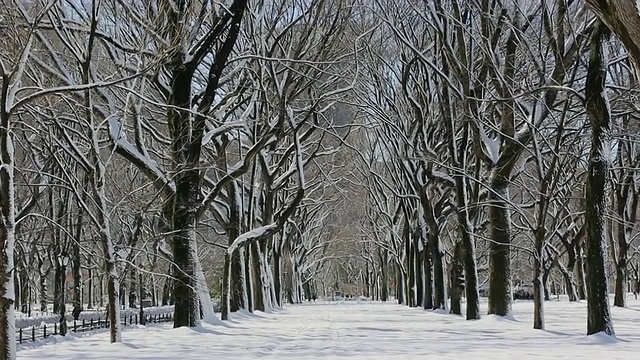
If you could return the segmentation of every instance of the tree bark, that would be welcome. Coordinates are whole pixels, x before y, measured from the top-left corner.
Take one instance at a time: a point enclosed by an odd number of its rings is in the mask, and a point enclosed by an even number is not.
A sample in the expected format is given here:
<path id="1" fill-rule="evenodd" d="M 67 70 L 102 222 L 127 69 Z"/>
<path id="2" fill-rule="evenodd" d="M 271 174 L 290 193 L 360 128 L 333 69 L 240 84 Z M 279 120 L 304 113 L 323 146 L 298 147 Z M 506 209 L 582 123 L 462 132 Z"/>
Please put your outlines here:
<path id="1" fill-rule="evenodd" d="M 93 155 L 94 161 L 94 175 L 92 178 L 92 183 L 94 195 L 94 201 L 96 205 L 100 240 L 102 247 L 105 266 L 105 271 L 107 278 L 107 286 L 108 306 L 107 310 L 110 323 L 110 340 L 112 343 L 117 342 L 122 342 L 120 327 L 120 312 L 117 305 L 119 297 L 118 271 L 116 265 L 116 258 L 115 249 L 111 237 L 105 190 L 105 171 L 104 166 L 99 158 L 98 141 L 96 132 L 92 131 L 92 139 L 94 151 Z"/>
<path id="2" fill-rule="evenodd" d="M 404 276 L 401 268 L 399 264 L 397 265 L 396 266 L 396 297 L 398 304 L 402 305 L 406 304 L 405 295 L 405 285 Z"/>
<path id="3" fill-rule="evenodd" d="M 424 244 L 423 257 L 424 279 L 424 290 L 423 309 L 434 309 L 433 296 L 433 280 L 432 273 L 431 254 L 430 247 L 428 241 Z"/>
<path id="4" fill-rule="evenodd" d="M 549 279 L 550 269 L 545 269 L 542 274 L 542 288 L 544 297 L 544 301 L 549 301 L 550 299 Z"/>
<path id="5" fill-rule="evenodd" d="M 566 268 L 560 267 L 567 286 L 567 292 L 569 297 L 569 301 L 577 301 L 581 299 L 579 292 L 579 287 L 578 282 L 582 280 L 578 278 L 576 268 L 578 265 L 578 256 L 582 256 L 579 252 L 579 245 L 584 237 L 585 233 L 585 226 L 583 225 L 574 237 L 572 241 L 563 240 L 562 242 L 565 247 L 567 255 L 567 263 Z"/>
<path id="6" fill-rule="evenodd" d="M 568 298 L 570 302 L 574 302 L 578 300 L 578 295 L 576 285 L 574 280 L 572 271 L 561 265 L 560 264 L 559 268 L 562 274 L 563 278 L 565 282 L 566 291 Z"/>
<path id="7" fill-rule="evenodd" d="M 266 302 L 263 285 L 264 260 L 260 251 L 260 247 L 259 243 L 251 243 L 248 248 L 247 254 L 250 271 L 250 275 L 251 285 L 250 290 L 252 293 L 252 305 L 254 311 L 266 311 Z M 251 228 L 257 216 L 255 215 L 257 206 L 256 195 L 258 186 L 256 182 L 258 165 L 258 161 L 254 161 L 251 172 L 250 181 L 250 188 L 247 195 L 249 202 L 245 224 L 247 229 Z"/>
<path id="8" fill-rule="evenodd" d="M 633 66 L 636 72 L 636 78 L 640 78 L 640 44 L 638 40 L 640 37 L 640 5 L 637 1 L 631 0 L 587 0 L 587 4 L 596 14 L 599 18 L 618 38 L 623 44 L 632 61 Z"/>
<path id="9" fill-rule="evenodd" d="M 624 269 L 620 266 L 616 266 L 615 273 L 615 283 L 614 298 L 614 302 L 613 306 L 620 307 L 625 307 L 626 287 L 626 273 Z"/>
<path id="10" fill-rule="evenodd" d="M 479 296 L 477 266 L 475 254 L 475 246 L 469 212 L 469 203 L 466 179 L 462 174 L 455 177 L 458 230 L 460 238 L 462 257 L 458 259 L 462 261 L 464 268 L 464 282 L 465 294 L 467 302 L 466 307 L 466 320 L 475 320 L 480 319 Z M 449 150 L 453 160 L 453 167 L 462 169 L 463 164 L 467 163 L 467 158 L 466 153 L 469 140 L 469 132 L 468 125 L 465 126 L 460 144 L 456 141 L 453 130 L 454 126 L 453 119 L 447 121 L 448 131 L 450 135 Z"/>
<path id="11" fill-rule="evenodd" d="M 585 265 L 583 258 L 584 253 L 583 248 L 581 244 L 576 244 L 576 264 L 575 268 L 574 275 L 576 279 L 576 286 L 578 294 L 579 300 L 586 300 L 587 293 L 586 290 L 587 282 L 586 284 Z"/>
<path id="12" fill-rule="evenodd" d="M 502 175 L 493 170 L 489 198 L 489 216 L 491 227 L 489 286 L 488 313 L 503 316 L 508 315 L 511 309 L 512 290 L 511 285 L 510 242 L 511 233 L 510 214 L 507 201 L 509 195 L 507 190 L 508 180 Z"/>
<path id="13" fill-rule="evenodd" d="M 533 329 L 545 329 L 544 320 L 544 298 L 545 294 L 542 276 L 539 266 L 536 263 L 534 271 L 534 278 L 533 282 L 534 292 L 534 322 Z"/>
<path id="14" fill-rule="evenodd" d="M 17 355 L 15 335 L 15 310 L 13 306 L 15 301 L 13 272 L 15 271 L 14 263 L 15 231 L 15 199 L 14 166 L 15 158 L 13 142 L 10 127 L 10 115 L 11 99 L 9 99 L 10 83 L 8 76 L 4 76 L 0 89 L 0 219 L 0 352 L 0 360 L 15 360 Z"/>
<path id="15" fill-rule="evenodd" d="M 410 231 L 409 220 L 405 215 L 405 220 L 403 232 L 403 236 L 405 245 L 406 260 L 407 275 L 406 279 L 407 289 L 407 299 L 406 304 L 410 307 L 416 307 L 415 280 L 414 256 L 412 244 L 413 242 L 410 235 Z"/>
<path id="16" fill-rule="evenodd" d="M 60 313 L 62 307 L 64 308 L 66 298 L 65 295 L 65 288 L 66 280 L 65 282 L 66 268 L 62 259 L 56 259 L 56 265 L 54 273 L 54 292 L 53 313 L 56 314 Z"/>
<path id="17" fill-rule="evenodd" d="M 534 321 L 533 328 L 542 330 L 545 328 L 544 323 L 544 304 L 545 296 L 543 275 L 544 255 L 544 241 L 546 234 L 546 230 L 544 221 L 546 214 L 542 212 L 547 211 L 546 204 L 546 196 L 541 196 L 539 200 L 538 227 L 534 233 L 534 275 L 533 279 L 534 301 Z M 541 193 L 546 195 L 546 178 L 544 179 Z"/>
<path id="18" fill-rule="evenodd" d="M 47 309 L 47 291 L 48 293 L 47 284 L 47 277 L 51 269 L 49 268 L 45 270 L 44 265 L 44 261 L 41 255 L 38 258 L 39 280 L 39 295 L 40 311 L 44 313 Z"/>
<path id="19" fill-rule="evenodd" d="M 239 249 L 231 256 L 231 265 L 230 269 L 231 283 L 230 311 L 233 312 L 237 311 L 241 309 L 246 309 L 245 285 L 244 270 L 244 266 L 242 259 L 243 249 Z"/>
<path id="20" fill-rule="evenodd" d="M 422 257 L 422 253 L 419 249 L 420 242 L 421 240 L 419 234 L 414 234 L 413 241 L 413 249 L 415 276 L 416 298 L 416 302 L 415 306 L 422 306 L 424 299 L 424 287 L 423 272 Z M 367 291 L 366 297 L 369 297 L 369 291 Z M 367 271 L 367 275 L 370 275 L 369 271 Z M 367 282 L 371 282 L 370 278 Z"/>
<path id="21" fill-rule="evenodd" d="M 31 299 L 30 298 L 30 288 L 29 279 L 27 271 L 23 266 L 19 271 L 20 289 L 19 288 L 20 296 L 20 306 L 22 314 L 28 314 L 28 316 L 32 316 L 30 314 L 31 309 L 30 306 Z"/>
<path id="22" fill-rule="evenodd" d="M 622 134 L 622 138 L 618 140 L 617 160 L 619 169 L 616 171 L 618 175 L 618 180 L 614 186 L 613 197 L 616 203 L 617 223 L 617 242 L 612 245 L 612 251 L 616 251 L 617 247 L 617 254 L 613 253 L 616 274 L 615 277 L 615 287 L 614 306 L 621 307 L 625 307 L 625 302 L 627 282 L 628 250 L 637 218 L 637 211 L 639 198 L 636 186 L 636 171 L 626 168 L 629 167 L 638 167 L 633 163 L 629 164 L 625 164 L 625 157 L 624 152 L 631 152 L 629 145 L 630 140 L 626 134 Z M 623 130 L 628 130 L 625 122 Z M 633 159 L 634 162 L 638 163 L 638 160 Z M 629 157 L 633 155 L 628 154 Z"/>
<path id="23" fill-rule="evenodd" d="M 608 157 L 610 146 L 610 126 L 611 116 L 605 88 L 607 65 L 604 57 L 602 44 L 603 38 L 608 31 L 603 23 L 599 23 L 591 37 L 589 63 L 586 84 L 586 107 L 587 117 L 590 122 L 592 131 L 586 194 L 586 204 L 585 217 L 587 236 L 587 299 L 588 303 L 587 330 L 587 335 L 603 332 L 611 336 L 615 335 L 609 308 L 608 295 L 608 284 L 606 268 L 607 261 L 605 212 L 607 207 L 606 188 L 609 165 Z"/>
<path id="24" fill-rule="evenodd" d="M 467 122 L 463 127 L 462 137 L 459 143 L 456 134 L 456 125 L 451 106 L 449 88 L 445 86 L 442 90 L 441 106 L 446 117 L 444 122 L 448 140 L 447 146 L 453 168 L 456 174 L 455 179 L 455 188 L 457 211 L 457 227 L 460 238 L 462 257 L 458 259 L 462 262 L 464 267 L 465 293 L 467 299 L 466 314 L 466 320 L 474 320 L 480 318 L 477 266 L 475 255 L 475 243 L 470 222 L 468 188 L 464 169 L 467 165 L 467 151 L 469 144 L 469 126 Z M 441 55 L 444 73 L 448 75 L 450 71 L 450 66 L 448 58 L 443 51 Z M 469 93 L 469 86 L 465 81 L 465 92 Z M 462 41 L 463 35 L 458 28 L 457 33 Z M 469 112 L 468 105 L 465 109 L 465 113 Z M 454 300 L 452 295 L 452 305 Z"/>
<path id="25" fill-rule="evenodd" d="M 384 302 L 389 301 L 389 282 L 388 253 L 388 249 L 383 249 L 378 252 L 381 271 L 380 286 L 380 300 Z"/>
<path id="26" fill-rule="evenodd" d="M 247 307 L 244 295 L 245 284 L 244 271 L 242 260 L 243 249 L 239 249 L 232 254 L 230 259 L 229 272 L 230 276 L 229 311 L 234 312 Z M 231 181 L 227 187 L 228 193 L 230 194 L 229 209 L 229 223 L 226 230 L 228 239 L 228 244 L 231 245 L 236 238 L 240 235 L 240 213 L 239 204 L 235 201 L 238 197 L 238 189 L 236 181 Z"/>
<path id="27" fill-rule="evenodd" d="M 450 314 L 461 315 L 461 296 L 464 286 L 463 275 L 464 265 L 462 260 L 463 256 L 462 241 L 455 242 L 450 272 L 450 285 L 451 289 L 450 298 Z"/>
<path id="28" fill-rule="evenodd" d="M 440 235 L 438 232 L 433 233 L 429 232 L 429 243 L 431 246 L 431 255 L 433 262 L 433 309 L 446 309 L 447 305 L 447 291 L 446 287 L 444 265 L 444 255 L 442 251 L 442 247 L 440 241 Z"/>
<path id="29" fill-rule="evenodd" d="M 222 285 L 221 306 L 221 320 L 229 320 L 230 310 L 230 283 L 231 261 L 231 257 L 226 251 L 224 256 L 223 273 Z"/>
<path id="30" fill-rule="evenodd" d="M 87 278 L 88 276 L 86 289 L 87 295 L 87 303 L 88 309 L 92 309 L 93 308 L 94 296 L 93 285 L 94 287 L 93 274 L 92 268 L 91 266 L 87 268 Z"/>
<path id="31" fill-rule="evenodd" d="M 72 261 L 73 277 L 73 307 L 72 314 L 77 321 L 82 310 L 82 281 L 81 266 L 80 245 L 79 245 L 81 230 L 79 230 L 76 234 L 76 238 L 72 246 L 72 252 L 73 257 Z M 79 218 L 77 227 L 81 229 L 81 221 Z"/>

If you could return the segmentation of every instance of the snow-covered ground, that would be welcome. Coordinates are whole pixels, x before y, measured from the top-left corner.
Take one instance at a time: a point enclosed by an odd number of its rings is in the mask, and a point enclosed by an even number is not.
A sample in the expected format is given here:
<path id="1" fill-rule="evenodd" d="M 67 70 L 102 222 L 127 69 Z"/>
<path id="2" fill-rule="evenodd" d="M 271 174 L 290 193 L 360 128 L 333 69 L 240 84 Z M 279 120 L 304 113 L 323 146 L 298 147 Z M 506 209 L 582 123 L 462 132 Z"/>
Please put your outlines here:
<path id="1" fill-rule="evenodd" d="M 183 328 L 171 329 L 169 324 L 123 330 L 123 344 L 109 344 L 107 332 L 22 350 L 18 354 L 18 359 L 59 359 L 72 360 L 141 359 L 267 359 L 478 359 L 599 359 L 638 359 L 640 355 L 640 301 L 629 300 L 629 307 L 625 309 L 614 308 L 613 312 L 617 341 L 603 336 L 586 337 L 586 303 L 573 303 L 553 301 L 545 303 L 547 331 L 532 330 L 532 302 L 516 301 L 513 308 L 516 322 L 486 315 L 482 320 L 469 322 L 459 317 L 392 304 L 351 302 L 307 304 L 299 306 L 289 306 L 272 314 L 236 315 L 227 327 L 206 325 L 195 329 Z"/>

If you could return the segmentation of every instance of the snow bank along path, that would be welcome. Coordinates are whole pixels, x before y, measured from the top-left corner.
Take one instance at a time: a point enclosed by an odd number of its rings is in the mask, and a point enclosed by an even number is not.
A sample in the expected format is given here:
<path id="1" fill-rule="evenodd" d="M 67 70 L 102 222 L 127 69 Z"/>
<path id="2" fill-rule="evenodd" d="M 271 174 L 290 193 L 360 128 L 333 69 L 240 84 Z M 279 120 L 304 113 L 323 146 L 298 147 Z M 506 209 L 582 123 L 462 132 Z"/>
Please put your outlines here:
<path id="1" fill-rule="evenodd" d="M 516 301 L 514 305 L 516 322 L 486 315 L 479 321 L 469 322 L 460 317 L 392 304 L 374 303 L 331 303 L 291 306 L 272 314 L 236 314 L 228 327 L 206 325 L 195 329 L 184 328 L 172 329 L 167 325 L 123 330 L 123 344 L 109 344 L 107 332 L 19 351 L 18 359 L 62 359 L 73 360 L 140 359 L 157 360 L 186 358 L 193 359 L 355 359 L 521 359 L 640 359 L 640 301 L 630 300 L 627 309 L 613 308 L 614 324 L 619 340 L 598 336 L 586 337 L 586 303 L 545 302 L 547 331 L 532 330 L 532 302 Z"/>

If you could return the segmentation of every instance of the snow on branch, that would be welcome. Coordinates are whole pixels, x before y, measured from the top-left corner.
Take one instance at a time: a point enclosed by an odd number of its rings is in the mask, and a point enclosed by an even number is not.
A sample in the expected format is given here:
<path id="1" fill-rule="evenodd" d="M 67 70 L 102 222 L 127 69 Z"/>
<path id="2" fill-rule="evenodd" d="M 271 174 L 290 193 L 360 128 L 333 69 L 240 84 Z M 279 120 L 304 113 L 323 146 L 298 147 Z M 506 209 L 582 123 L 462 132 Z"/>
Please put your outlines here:
<path id="1" fill-rule="evenodd" d="M 488 158 L 493 164 L 497 164 L 500 158 L 500 148 L 501 144 L 500 139 L 491 139 L 487 134 L 482 125 L 479 122 L 477 125 L 480 137 L 480 139 L 484 145 L 484 149 Z"/>
<path id="2" fill-rule="evenodd" d="M 115 146 L 116 152 L 131 162 L 148 176 L 153 179 L 155 185 L 158 189 L 171 194 L 175 192 L 175 183 L 167 174 L 165 170 L 154 160 L 144 155 L 133 145 L 127 139 L 126 134 L 120 123 L 115 116 L 109 116 L 108 121 L 109 135 Z"/>
<path id="3" fill-rule="evenodd" d="M 295 211 L 303 199 L 306 185 L 304 173 L 304 163 L 299 135 L 297 131 L 294 134 L 294 138 L 296 154 L 296 163 L 298 170 L 298 190 L 295 197 L 286 209 L 276 217 L 278 218 L 271 224 L 260 227 L 238 236 L 227 249 L 227 253 L 231 255 L 239 248 L 272 235 L 280 230 Z"/>
<path id="4" fill-rule="evenodd" d="M 260 141 L 251 147 L 247 152 L 244 158 L 239 165 L 220 179 L 209 193 L 205 195 L 198 210 L 197 217 L 201 218 L 210 205 L 218 196 L 229 182 L 234 180 L 245 173 L 249 170 L 253 159 L 261 152 L 259 151 L 271 143 L 273 139 L 272 132 L 273 134 L 273 129 L 263 136 Z"/>
<path id="5" fill-rule="evenodd" d="M 237 237 L 233 242 L 227 249 L 228 254 L 233 254 L 238 248 L 254 242 L 271 235 L 277 232 L 280 228 L 278 222 L 275 222 L 268 225 L 260 227 L 245 233 Z"/>

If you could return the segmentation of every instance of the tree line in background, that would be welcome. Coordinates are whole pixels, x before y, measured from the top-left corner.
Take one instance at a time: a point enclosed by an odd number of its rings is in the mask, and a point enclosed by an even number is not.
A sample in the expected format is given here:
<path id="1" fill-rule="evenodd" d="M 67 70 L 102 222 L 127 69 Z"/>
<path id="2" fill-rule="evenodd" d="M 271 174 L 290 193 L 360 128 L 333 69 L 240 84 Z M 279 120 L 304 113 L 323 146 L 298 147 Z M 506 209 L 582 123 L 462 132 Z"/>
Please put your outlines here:
<path id="1" fill-rule="evenodd" d="M 387 2 L 380 0 L 372 8 L 372 15 L 382 31 L 372 33 L 366 50 L 357 58 L 363 70 L 356 96 L 367 134 L 358 139 L 358 169 L 365 181 L 366 217 L 361 227 L 375 245 L 378 256 L 363 257 L 376 271 L 370 271 L 382 300 L 389 297 L 388 283 L 394 284 L 397 302 L 429 309 L 447 309 L 454 314 L 462 314 L 461 297 L 466 296 L 466 319 L 479 319 L 479 294 L 488 295 L 488 313 L 508 317 L 515 288 L 533 288 L 524 291 L 534 302 L 534 329 L 544 329 L 544 302 L 552 293 L 565 293 L 571 301 L 588 299 L 588 334 L 603 332 L 614 335 L 608 300 L 609 277 L 613 278 L 614 306 L 625 306 L 625 294 L 638 284 L 637 212 L 640 189 L 636 76 L 633 63 L 602 21 L 582 1 L 504 2 L 479 1 Z M 624 14 L 613 12 L 612 2 L 592 2 L 607 24 L 615 23 L 624 35 Z"/>
<path id="2" fill-rule="evenodd" d="M 509 316 L 514 285 L 533 284 L 534 328 L 544 329 L 544 301 L 553 293 L 566 293 L 571 301 L 588 299 L 588 333 L 613 333 L 608 301 L 609 276 L 613 277 L 614 306 L 624 306 L 629 284 L 638 281 L 636 213 L 640 194 L 636 73 L 633 33 L 637 24 L 612 2 L 560 0 L 539 2 L 503 1 L 278 0 L 188 1 L 55 0 L 51 1 L 5 1 L 0 8 L 0 226 L 0 359 L 15 359 L 15 308 L 26 313 L 36 301 L 44 312 L 51 302 L 62 323 L 68 310 L 76 317 L 88 306 L 106 306 L 111 325 L 111 342 L 120 341 L 119 310 L 149 297 L 152 304 L 175 304 L 175 327 L 216 321 L 213 299 L 219 300 L 222 319 L 241 309 L 264 311 L 343 288 L 385 301 L 394 293 L 399 303 L 462 314 L 462 297 L 466 298 L 466 319 L 480 318 L 479 296 L 487 292 L 490 314 Z"/>

